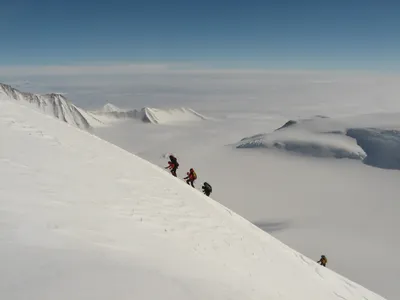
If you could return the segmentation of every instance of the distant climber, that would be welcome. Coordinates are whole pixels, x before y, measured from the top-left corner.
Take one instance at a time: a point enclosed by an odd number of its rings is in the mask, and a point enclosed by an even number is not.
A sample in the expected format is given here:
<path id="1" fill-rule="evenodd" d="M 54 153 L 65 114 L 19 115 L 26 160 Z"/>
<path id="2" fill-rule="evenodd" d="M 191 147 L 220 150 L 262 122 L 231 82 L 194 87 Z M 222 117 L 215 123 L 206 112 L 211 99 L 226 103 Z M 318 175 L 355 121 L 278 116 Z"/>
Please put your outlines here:
<path id="1" fill-rule="evenodd" d="M 327 261 L 327 259 L 325 255 L 321 255 L 321 256 L 320 260 L 316 263 L 318 263 L 323 266 L 326 267 Z"/>
<path id="2" fill-rule="evenodd" d="M 210 184 L 206 182 L 204 182 L 202 188 L 203 192 L 205 195 L 210 196 L 211 192 L 212 192 L 212 188 Z"/>
<path id="3" fill-rule="evenodd" d="M 187 176 L 183 179 L 186 179 L 186 183 L 188 184 L 190 183 L 193 188 L 194 186 L 194 182 L 197 178 L 197 175 L 193 168 L 192 167 L 188 173 L 187 171 Z"/>
<path id="4" fill-rule="evenodd" d="M 179 166 L 179 162 L 178 164 L 176 157 L 172 155 L 169 156 L 170 161 L 168 161 L 168 166 L 164 168 L 166 169 L 170 169 L 173 176 L 177 177 L 177 176 L 176 172 Z"/>

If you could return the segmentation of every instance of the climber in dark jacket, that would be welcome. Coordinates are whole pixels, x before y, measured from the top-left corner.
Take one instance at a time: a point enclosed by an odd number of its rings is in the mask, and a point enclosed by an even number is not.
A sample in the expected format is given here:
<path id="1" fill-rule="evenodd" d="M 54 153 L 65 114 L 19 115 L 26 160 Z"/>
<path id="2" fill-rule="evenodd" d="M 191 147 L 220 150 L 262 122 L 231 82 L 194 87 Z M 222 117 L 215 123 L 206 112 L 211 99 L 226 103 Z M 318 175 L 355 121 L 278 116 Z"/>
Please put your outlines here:
<path id="1" fill-rule="evenodd" d="M 327 261 L 327 259 L 325 255 L 321 255 L 321 256 L 320 260 L 316 263 L 318 263 L 323 266 L 326 267 Z"/>
<path id="2" fill-rule="evenodd" d="M 179 163 L 178 163 L 176 158 L 172 155 L 169 156 L 170 162 L 169 160 L 168 165 L 169 166 L 165 167 L 165 169 L 169 169 L 171 170 L 171 174 L 176 177 L 177 177 L 177 176 L 176 172 L 178 167 L 179 167 Z"/>
<path id="3" fill-rule="evenodd" d="M 202 187 L 203 193 L 208 196 L 210 196 L 211 192 L 212 192 L 212 188 L 210 184 L 206 182 L 205 181 Z"/>

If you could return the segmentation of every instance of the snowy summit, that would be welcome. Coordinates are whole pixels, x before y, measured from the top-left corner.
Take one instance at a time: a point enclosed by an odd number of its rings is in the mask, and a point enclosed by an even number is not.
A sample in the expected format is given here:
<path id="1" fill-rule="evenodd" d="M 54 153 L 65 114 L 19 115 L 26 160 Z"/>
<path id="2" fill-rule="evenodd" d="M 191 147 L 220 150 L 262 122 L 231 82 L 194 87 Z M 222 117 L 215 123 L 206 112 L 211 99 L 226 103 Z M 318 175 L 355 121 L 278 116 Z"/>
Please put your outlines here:
<path id="1" fill-rule="evenodd" d="M 110 103 L 105 104 L 102 108 L 101 111 L 105 113 L 120 112 L 126 111 L 124 110 L 123 110 L 116 106 Z"/>
<path id="2" fill-rule="evenodd" d="M 111 123 L 116 120 L 134 120 L 146 123 L 162 125 L 177 124 L 181 123 L 201 121 L 206 119 L 206 117 L 189 108 L 155 108 L 145 107 L 139 110 L 135 109 L 127 110 L 123 110 L 112 104 L 108 103 L 99 110 L 97 111 L 92 111 L 91 114 L 95 115 L 97 119 L 102 119 L 104 123 Z"/>
<path id="3" fill-rule="evenodd" d="M 36 109 L 56 118 L 71 125 L 85 130 L 89 130 L 93 127 L 102 126 L 102 122 L 91 114 L 71 103 L 64 95 L 57 93 L 44 94 L 44 95 L 22 92 L 8 85 L 0 83 L 0 100 L 6 100 L 19 101 L 20 103 Z"/>
<path id="4" fill-rule="evenodd" d="M 0 291 L 1 299 L 190 299 L 339 300 L 384 300 L 380 296 L 295 251 L 236 214 L 162 169 L 99 138 L 42 114 L 18 102 L 3 99 L 0 103 L 0 130 L 3 143 L 0 148 L 0 168 L 2 176 L 0 183 L 0 212 L 1 216 L 0 237 L 1 276 Z"/>

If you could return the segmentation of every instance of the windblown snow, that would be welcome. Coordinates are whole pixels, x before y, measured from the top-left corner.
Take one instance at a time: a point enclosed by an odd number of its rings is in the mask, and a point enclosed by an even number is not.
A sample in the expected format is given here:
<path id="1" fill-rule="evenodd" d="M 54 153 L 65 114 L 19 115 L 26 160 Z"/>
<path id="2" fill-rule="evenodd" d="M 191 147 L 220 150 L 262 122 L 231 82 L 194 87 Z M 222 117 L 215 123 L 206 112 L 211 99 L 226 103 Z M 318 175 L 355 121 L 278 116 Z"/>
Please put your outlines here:
<path id="1" fill-rule="evenodd" d="M 1 264 L 0 299 L 9 299 L 233 299 L 306 300 L 313 299 L 336 300 L 383 300 L 380 296 L 318 264 L 288 247 L 239 216 L 161 169 L 86 132 L 78 130 L 16 102 L 0 100 L 0 132 L 1 136 L 0 159 L 0 256 Z"/>
<path id="2" fill-rule="evenodd" d="M 273 132 L 265 134 L 258 134 L 254 136 L 243 139 L 236 144 L 236 148 L 261 148 L 285 150 L 294 153 L 317 157 L 349 158 L 359 160 L 372 166 L 389 169 L 400 169 L 400 114 L 369 114 L 350 118 L 332 119 L 325 117 L 317 117 L 309 119 L 295 121 L 291 120 Z"/>

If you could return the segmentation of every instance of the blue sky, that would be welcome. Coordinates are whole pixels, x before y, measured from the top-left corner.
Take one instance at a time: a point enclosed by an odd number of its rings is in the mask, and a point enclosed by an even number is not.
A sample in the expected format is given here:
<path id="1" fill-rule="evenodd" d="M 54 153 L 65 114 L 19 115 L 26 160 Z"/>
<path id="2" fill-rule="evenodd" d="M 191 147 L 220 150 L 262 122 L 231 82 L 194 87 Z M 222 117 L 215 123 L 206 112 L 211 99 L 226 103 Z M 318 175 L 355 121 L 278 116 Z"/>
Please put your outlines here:
<path id="1" fill-rule="evenodd" d="M 210 0 L 196 1 L 158 0 L 132 1 L 118 0 L 111 1 L 45 0 L 14 0 L 1 3 L 0 22 L 1 45 L 0 50 L 0 65 L 48 65 L 83 64 L 110 62 L 194 62 L 226 67 L 263 68 L 284 68 L 395 69 L 400 69 L 400 1 L 302 1 L 298 0 L 286 1 L 249 0 L 245 1 L 226 1 Z"/>

